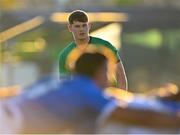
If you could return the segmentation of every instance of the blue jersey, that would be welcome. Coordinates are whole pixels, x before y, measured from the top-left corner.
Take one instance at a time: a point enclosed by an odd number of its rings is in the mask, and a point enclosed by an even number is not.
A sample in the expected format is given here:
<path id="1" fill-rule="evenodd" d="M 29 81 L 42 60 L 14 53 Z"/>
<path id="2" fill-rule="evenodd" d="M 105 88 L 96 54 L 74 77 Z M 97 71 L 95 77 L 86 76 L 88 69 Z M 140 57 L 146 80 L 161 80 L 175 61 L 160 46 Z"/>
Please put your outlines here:
<path id="1" fill-rule="evenodd" d="M 109 100 L 103 97 L 102 94 L 102 90 L 98 88 L 92 80 L 88 78 L 80 76 L 77 76 L 70 80 L 65 81 L 57 87 L 57 90 L 49 92 L 49 93 L 45 95 L 38 98 L 37 101 L 39 103 L 53 114 L 61 121 L 62 121 L 68 125 L 69 127 L 71 124 L 74 131 L 72 132 L 83 133 L 83 129 L 86 134 L 88 131 L 92 133 L 93 130 L 95 130 L 95 122 L 97 117 L 105 106 L 109 101 Z"/>
<path id="2" fill-rule="evenodd" d="M 97 118 L 102 111 L 105 106 L 111 101 L 105 98 L 102 93 L 102 90 L 96 86 L 92 79 L 82 76 L 74 76 L 72 80 L 67 80 L 61 83 L 56 83 L 51 79 L 45 79 L 28 88 L 29 90 L 23 94 L 19 97 L 13 100 L 13 104 L 17 103 L 19 107 L 21 107 L 23 113 L 24 119 L 26 123 L 24 123 L 25 128 L 25 132 L 34 130 L 36 134 L 41 127 L 42 131 L 52 127 L 53 123 L 57 123 L 53 125 L 58 127 L 54 130 L 49 130 L 53 134 L 55 130 L 59 130 L 59 133 L 63 133 L 65 132 L 63 128 L 67 128 L 71 130 L 72 133 L 94 133 L 96 127 L 95 123 Z M 44 123 L 41 122 L 43 119 Z M 52 123 L 49 121 L 53 121 Z"/>

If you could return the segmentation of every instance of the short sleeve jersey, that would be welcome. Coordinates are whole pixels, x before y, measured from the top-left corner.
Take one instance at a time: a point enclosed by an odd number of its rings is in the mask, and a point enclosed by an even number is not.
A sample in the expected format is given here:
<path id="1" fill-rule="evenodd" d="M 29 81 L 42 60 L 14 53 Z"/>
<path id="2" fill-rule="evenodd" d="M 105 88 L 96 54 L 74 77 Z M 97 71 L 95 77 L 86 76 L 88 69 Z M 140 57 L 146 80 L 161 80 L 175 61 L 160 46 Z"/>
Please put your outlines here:
<path id="1" fill-rule="evenodd" d="M 64 81 L 63 83 L 60 83 L 58 87 L 53 89 L 51 92 L 48 92 L 41 96 L 36 98 L 36 103 L 43 107 L 44 109 L 48 111 L 54 116 L 56 116 L 57 121 L 58 121 L 60 133 L 61 131 L 62 133 L 65 126 L 69 129 L 74 133 L 94 133 L 94 132 L 96 128 L 96 121 L 100 115 L 106 107 L 107 106 L 112 105 L 114 106 L 113 102 L 114 102 L 112 99 L 106 98 L 103 94 L 101 89 L 95 85 L 94 81 L 89 78 L 85 76 L 74 76 L 72 79 Z"/>
<path id="2" fill-rule="evenodd" d="M 120 57 L 118 52 L 116 48 L 110 43 L 109 42 L 99 38 L 94 37 L 90 37 L 90 40 L 88 45 L 85 51 L 80 50 L 76 45 L 75 42 L 71 42 L 67 47 L 60 52 L 59 59 L 59 69 L 60 77 L 63 77 L 71 73 L 73 69 L 75 62 L 79 57 L 82 53 L 87 52 L 98 52 L 104 54 L 108 59 L 110 63 L 116 63 L 120 61 Z M 114 64 L 109 64 L 112 65 Z M 111 68 L 112 70 L 112 67 Z"/>

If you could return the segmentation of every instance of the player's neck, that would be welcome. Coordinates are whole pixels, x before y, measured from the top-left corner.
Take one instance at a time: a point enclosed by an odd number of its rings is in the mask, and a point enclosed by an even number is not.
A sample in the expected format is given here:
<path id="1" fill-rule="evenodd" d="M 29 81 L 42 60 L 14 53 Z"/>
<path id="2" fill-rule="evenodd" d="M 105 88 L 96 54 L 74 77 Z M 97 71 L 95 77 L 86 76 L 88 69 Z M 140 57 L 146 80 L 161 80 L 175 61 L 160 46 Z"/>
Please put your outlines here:
<path id="1" fill-rule="evenodd" d="M 87 45 L 89 43 L 90 37 L 85 38 L 87 39 L 80 40 L 76 40 L 75 38 L 75 42 L 77 46 Z"/>

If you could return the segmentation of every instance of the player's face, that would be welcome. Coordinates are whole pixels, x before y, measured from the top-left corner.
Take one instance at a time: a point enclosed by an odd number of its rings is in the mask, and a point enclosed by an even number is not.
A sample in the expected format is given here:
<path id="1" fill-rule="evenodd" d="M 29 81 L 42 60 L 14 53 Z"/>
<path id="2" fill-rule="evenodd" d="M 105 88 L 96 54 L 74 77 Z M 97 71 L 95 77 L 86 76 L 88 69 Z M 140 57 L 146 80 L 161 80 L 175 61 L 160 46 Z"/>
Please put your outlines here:
<path id="1" fill-rule="evenodd" d="M 70 33 L 71 31 L 73 35 L 76 40 L 83 40 L 88 38 L 89 36 L 90 24 L 88 22 L 84 22 L 74 21 L 73 24 L 70 24 L 69 27 L 68 26 Z"/>

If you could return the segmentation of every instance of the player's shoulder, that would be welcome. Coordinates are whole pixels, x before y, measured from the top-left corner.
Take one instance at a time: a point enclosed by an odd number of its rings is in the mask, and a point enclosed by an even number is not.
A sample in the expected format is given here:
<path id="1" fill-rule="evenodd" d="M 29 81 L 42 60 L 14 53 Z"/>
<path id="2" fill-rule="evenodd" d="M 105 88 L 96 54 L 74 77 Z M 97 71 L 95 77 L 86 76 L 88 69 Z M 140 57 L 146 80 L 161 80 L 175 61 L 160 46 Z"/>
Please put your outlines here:
<path id="1" fill-rule="evenodd" d="M 72 42 L 68 44 L 59 54 L 59 56 L 65 55 L 69 53 L 74 47 L 75 46 L 74 42 Z"/>
<path id="2" fill-rule="evenodd" d="M 91 35 L 91 42 L 92 44 L 106 46 L 108 48 L 113 49 L 111 50 L 116 50 L 114 46 L 108 41 L 101 38 L 96 37 L 92 37 Z"/>
<path id="3" fill-rule="evenodd" d="M 91 36 L 91 42 L 94 43 L 98 43 L 111 44 L 111 43 L 106 40 L 105 40 L 101 38 Z"/>

